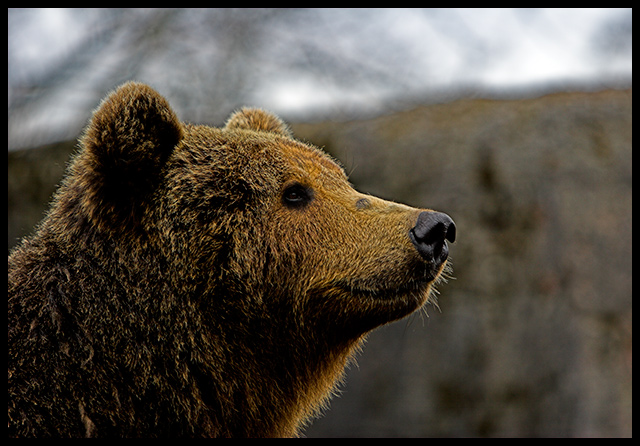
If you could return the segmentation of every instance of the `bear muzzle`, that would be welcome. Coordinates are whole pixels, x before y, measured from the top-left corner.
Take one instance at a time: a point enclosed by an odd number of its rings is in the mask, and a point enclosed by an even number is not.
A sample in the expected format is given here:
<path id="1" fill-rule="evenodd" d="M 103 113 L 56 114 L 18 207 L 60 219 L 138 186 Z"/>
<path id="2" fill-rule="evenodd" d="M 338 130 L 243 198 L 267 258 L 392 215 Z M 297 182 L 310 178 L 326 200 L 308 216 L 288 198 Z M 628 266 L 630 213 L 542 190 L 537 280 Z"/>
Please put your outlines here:
<path id="1" fill-rule="evenodd" d="M 415 225 L 409 232 L 409 236 L 413 244 L 418 252 L 425 261 L 434 263 L 438 266 L 446 261 L 448 255 L 448 248 L 447 241 L 454 242 L 456 235 L 456 226 L 452 219 L 446 214 L 438 212 L 424 211 L 419 214 Z"/>

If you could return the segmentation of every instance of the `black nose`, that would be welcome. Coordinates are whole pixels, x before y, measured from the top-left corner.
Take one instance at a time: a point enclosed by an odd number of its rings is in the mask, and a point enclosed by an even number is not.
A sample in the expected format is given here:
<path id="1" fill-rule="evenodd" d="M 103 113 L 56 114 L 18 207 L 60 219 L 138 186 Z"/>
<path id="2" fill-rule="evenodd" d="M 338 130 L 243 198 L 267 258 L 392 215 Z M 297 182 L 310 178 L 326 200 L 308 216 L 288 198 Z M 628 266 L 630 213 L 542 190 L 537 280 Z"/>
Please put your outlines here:
<path id="1" fill-rule="evenodd" d="M 446 241 L 455 242 L 456 228 L 454 221 L 446 214 L 437 212 L 428 212 L 426 211 L 419 214 L 415 227 L 410 230 L 410 237 L 417 250 L 426 261 L 444 262 L 448 255 L 448 247 Z"/>

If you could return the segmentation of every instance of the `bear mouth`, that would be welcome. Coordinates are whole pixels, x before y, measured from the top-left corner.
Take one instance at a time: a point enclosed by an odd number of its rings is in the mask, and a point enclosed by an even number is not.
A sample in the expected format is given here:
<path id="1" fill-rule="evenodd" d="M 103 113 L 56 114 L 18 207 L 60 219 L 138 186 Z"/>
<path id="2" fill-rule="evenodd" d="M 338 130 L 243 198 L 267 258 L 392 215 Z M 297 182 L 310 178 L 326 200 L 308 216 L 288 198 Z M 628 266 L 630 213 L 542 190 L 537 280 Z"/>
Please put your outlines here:
<path id="1" fill-rule="evenodd" d="M 350 320 L 350 328 L 360 334 L 364 333 L 378 326 L 401 319 L 418 310 L 429 302 L 434 302 L 431 297 L 433 280 L 418 280 L 414 279 L 393 286 L 387 283 L 386 286 L 378 286 L 374 283 L 350 280 L 343 281 L 334 288 L 340 296 L 345 308 L 349 308 Z"/>
<path id="2" fill-rule="evenodd" d="M 379 326 L 405 317 L 417 311 L 428 303 L 437 304 L 433 286 L 444 279 L 442 274 L 446 266 L 446 262 L 437 266 L 429 263 L 416 264 L 402 269 L 391 269 L 374 276 L 364 277 L 342 277 L 314 286 L 309 291 L 313 318 L 341 328 L 345 336 L 359 336 Z"/>
<path id="3" fill-rule="evenodd" d="M 422 264 L 420 268 L 415 268 L 411 271 L 403 274 L 384 274 L 371 278 L 346 279 L 340 280 L 335 284 L 337 288 L 350 295 L 388 301 L 406 297 L 421 298 L 426 294 L 428 295 L 431 285 L 440 281 L 441 274 L 443 266 L 435 270 L 426 265 Z"/>
<path id="4" fill-rule="evenodd" d="M 343 281 L 336 286 L 344 292 L 353 296 L 369 298 L 388 301 L 404 297 L 408 295 L 416 296 L 424 294 L 429 288 L 434 281 L 430 280 L 422 281 L 412 281 L 392 286 L 387 285 L 383 287 L 377 287 L 373 284 L 361 283 L 358 281 Z"/>

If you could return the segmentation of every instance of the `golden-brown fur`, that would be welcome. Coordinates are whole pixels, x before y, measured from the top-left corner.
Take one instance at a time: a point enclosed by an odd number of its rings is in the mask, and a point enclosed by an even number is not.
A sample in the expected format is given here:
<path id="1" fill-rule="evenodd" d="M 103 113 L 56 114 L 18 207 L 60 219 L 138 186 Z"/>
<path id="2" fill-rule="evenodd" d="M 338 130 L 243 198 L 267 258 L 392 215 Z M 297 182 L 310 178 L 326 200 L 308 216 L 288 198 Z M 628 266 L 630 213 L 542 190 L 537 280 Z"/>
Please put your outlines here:
<path id="1" fill-rule="evenodd" d="M 423 260 L 408 236 L 421 210 L 357 193 L 349 184 L 343 170 L 324 152 L 295 140 L 282 120 L 262 110 L 244 109 L 233 115 L 224 128 L 182 124 L 159 93 L 144 85 L 130 82 L 111 94 L 96 111 L 49 212 L 32 237 L 25 239 L 9 258 L 9 436 L 113 437 L 139 436 L 296 436 L 304 422 L 325 404 L 349 359 L 367 331 L 413 312 L 422 306 L 444 265 Z"/>

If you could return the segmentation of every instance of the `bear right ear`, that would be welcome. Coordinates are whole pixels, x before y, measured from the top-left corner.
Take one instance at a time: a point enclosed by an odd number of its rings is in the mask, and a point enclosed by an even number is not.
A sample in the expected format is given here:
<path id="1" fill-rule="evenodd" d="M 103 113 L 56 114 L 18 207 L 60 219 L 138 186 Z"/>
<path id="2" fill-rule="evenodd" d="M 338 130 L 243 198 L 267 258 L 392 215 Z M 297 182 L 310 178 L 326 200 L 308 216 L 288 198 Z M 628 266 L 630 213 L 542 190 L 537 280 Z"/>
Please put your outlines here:
<path id="1" fill-rule="evenodd" d="M 268 132 L 291 138 L 292 134 L 288 127 L 280 118 L 269 112 L 255 108 L 244 108 L 232 114 L 225 125 L 224 129 L 241 129 Z"/>
<path id="2" fill-rule="evenodd" d="M 161 169 L 176 145 L 182 139 L 183 133 L 181 124 L 165 99 L 158 93 L 147 85 L 131 82 L 122 86 L 108 96 L 97 109 L 80 142 L 83 149 L 71 169 L 82 190 L 81 207 L 95 225 L 103 228 L 129 226 L 139 220 L 144 199 L 158 181 Z"/>

